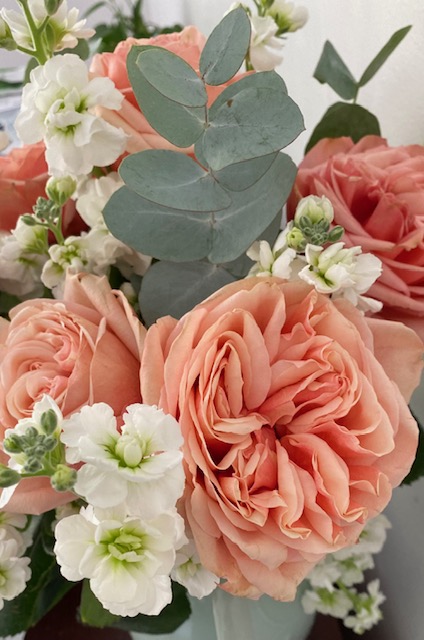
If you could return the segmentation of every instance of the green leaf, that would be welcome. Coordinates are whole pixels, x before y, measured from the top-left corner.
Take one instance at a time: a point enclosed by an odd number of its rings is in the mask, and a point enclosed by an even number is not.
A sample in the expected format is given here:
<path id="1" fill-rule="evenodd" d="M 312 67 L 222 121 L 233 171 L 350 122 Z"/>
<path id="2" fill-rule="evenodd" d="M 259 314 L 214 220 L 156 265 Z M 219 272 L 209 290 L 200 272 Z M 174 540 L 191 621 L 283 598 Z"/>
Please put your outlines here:
<path id="1" fill-rule="evenodd" d="M 205 123 L 205 107 L 197 108 L 190 108 L 166 97 L 151 85 L 142 74 L 138 66 L 138 58 L 147 48 L 133 46 L 127 58 L 127 68 L 130 81 L 140 108 L 148 121 L 155 130 L 169 141 L 179 147 L 190 147 L 204 131 Z"/>
<path id="2" fill-rule="evenodd" d="M 250 187 L 262 177 L 269 169 L 277 155 L 277 153 L 266 155 L 239 163 L 227 166 L 219 171 L 214 173 L 215 177 L 222 186 L 232 191 L 242 191 Z"/>
<path id="3" fill-rule="evenodd" d="M 241 67 L 249 48 L 251 30 L 250 21 L 245 10 L 240 7 L 227 14 L 212 32 L 207 41 L 201 55 L 200 62 L 200 71 L 206 83 L 215 86 L 225 83 L 233 77 Z"/>
<path id="4" fill-rule="evenodd" d="M 170 315 L 175 318 L 179 318 L 218 289 L 236 279 L 222 267 L 204 262 L 175 263 L 160 261 L 153 264 L 144 275 L 141 288 L 139 302 L 142 315 L 148 326 L 152 324 L 160 317 Z"/>
<path id="5" fill-rule="evenodd" d="M 209 126 L 202 137 L 202 152 L 208 164 L 213 170 L 217 171 L 229 165 L 272 153 L 282 149 L 296 138 L 303 129 L 303 119 L 298 107 L 286 93 L 276 74 L 269 72 L 268 79 L 268 86 L 256 86 L 255 76 L 250 76 L 226 89 L 212 106 L 209 113 Z M 236 93 L 238 84 L 240 91 Z"/>
<path id="6" fill-rule="evenodd" d="M 385 62 L 405 37 L 410 30 L 412 26 L 412 24 L 401 29 L 394 33 L 386 44 L 368 66 L 359 80 L 358 87 L 361 87 L 368 83 L 370 79 L 374 76 Z"/>
<path id="7" fill-rule="evenodd" d="M 322 84 L 327 84 L 341 97 L 347 100 L 354 99 L 358 90 L 358 85 L 355 79 L 346 65 L 331 43 L 326 41 L 319 61 L 314 73 L 314 77 Z"/>
<path id="8" fill-rule="evenodd" d="M 30 566 L 32 573 L 31 578 L 27 584 L 25 591 L 10 602 L 5 602 L 0 615 L 0 636 L 15 635 L 36 624 L 73 586 L 60 575 L 55 556 L 52 551 L 54 540 L 52 529 L 52 523 L 55 516 L 54 511 L 43 515 L 35 532 L 32 546 L 25 554 L 31 558 Z"/>
<path id="9" fill-rule="evenodd" d="M 104 609 L 102 605 L 94 595 L 90 587 L 88 580 L 84 580 L 83 583 L 79 612 L 80 618 L 82 623 L 91 626 L 101 628 L 110 627 L 119 621 L 120 617 L 115 615 Z"/>
<path id="10" fill-rule="evenodd" d="M 232 200 L 219 185 L 216 179 L 202 168 L 191 158 L 183 154 L 167 150 L 148 150 L 130 155 L 121 164 L 119 172 L 126 185 L 138 194 L 150 201 L 176 209 L 196 211 L 217 211 L 228 207 Z"/>
<path id="11" fill-rule="evenodd" d="M 113 234 L 122 241 L 140 252 L 162 260 L 185 262 L 200 260 L 207 257 L 213 263 L 229 262 L 241 255 L 272 221 L 288 197 L 296 174 L 296 167 L 288 156 L 279 153 L 267 172 L 249 188 L 239 192 L 231 192 L 232 204 L 225 209 L 213 212 L 202 212 L 184 211 L 160 205 L 147 200 L 125 186 L 112 195 L 103 212 L 106 223 Z M 268 198 L 264 208 L 264 192 Z"/>
<path id="12" fill-rule="evenodd" d="M 417 421 L 417 424 L 419 432 L 419 438 L 418 447 L 416 455 L 415 460 L 409 473 L 406 477 L 401 484 L 404 485 L 410 485 L 424 475 L 424 430 L 423 426 L 418 419 L 416 415 L 412 414 Z"/>
<path id="13" fill-rule="evenodd" d="M 233 203 L 227 210 L 215 213 L 213 227 L 212 248 L 207 257 L 212 262 L 218 264 L 232 261 L 239 257 L 264 231 L 270 224 L 281 210 L 291 191 L 297 171 L 296 167 L 290 158 L 282 153 L 278 153 L 270 168 L 262 177 L 249 188 L 243 191 L 232 193 Z M 266 194 L 266 206 L 264 206 L 264 194 Z"/>
<path id="14" fill-rule="evenodd" d="M 224 268 L 237 279 L 245 278 L 254 263 L 244 252 L 241 256 L 230 262 L 219 265 Z M 280 210 L 275 218 L 267 228 L 254 240 L 266 240 L 272 247 L 281 229 L 282 218 Z"/>
<path id="15" fill-rule="evenodd" d="M 19 298 L 13 295 L 4 292 L 0 292 L 0 315 L 6 316 L 11 309 L 22 301 Z"/>
<path id="16" fill-rule="evenodd" d="M 161 613 L 157 616 L 152 616 L 140 615 L 133 618 L 128 617 L 120 619 L 115 625 L 118 628 L 130 631 L 155 635 L 166 634 L 171 634 L 190 616 L 191 608 L 187 596 L 185 588 L 176 583 L 172 583 L 173 598 L 171 603 L 165 607 Z"/>
<path id="17" fill-rule="evenodd" d="M 340 102 L 331 106 L 315 128 L 309 141 L 306 147 L 305 152 L 309 151 L 318 141 L 324 138 L 336 138 L 344 136 L 350 137 L 354 142 L 358 142 L 362 138 L 367 135 L 380 135 L 380 127 L 376 117 L 360 105 Z"/>
<path id="18" fill-rule="evenodd" d="M 182 211 L 161 206 L 145 199 L 126 187 L 122 187 L 112 195 L 103 211 L 104 218 L 109 229 L 120 240 L 140 252 L 160 259 L 177 261 L 182 262 L 202 259 L 210 252 L 212 240 L 212 234 L 209 228 L 209 214 Z"/>
<path id="19" fill-rule="evenodd" d="M 136 64 L 145 80 L 152 87 L 164 97 L 187 107 L 204 107 L 207 102 L 207 94 L 203 83 L 191 66 L 180 57 L 165 49 L 158 47 L 148 47 L 140 52 L 136 60 Z"/>

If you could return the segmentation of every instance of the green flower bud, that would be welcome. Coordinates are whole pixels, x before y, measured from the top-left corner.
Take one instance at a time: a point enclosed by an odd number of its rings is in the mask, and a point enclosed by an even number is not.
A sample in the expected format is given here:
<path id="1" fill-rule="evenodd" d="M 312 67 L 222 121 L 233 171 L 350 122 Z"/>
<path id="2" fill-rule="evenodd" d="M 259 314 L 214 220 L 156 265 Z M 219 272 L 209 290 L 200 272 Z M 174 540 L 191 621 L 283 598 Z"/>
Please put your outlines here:
<path id="1" fill-rule="evenodd" d="M 28 214 L 24 214 L 26 215 L 22 215 L 20 219 L 28 226 L 37 226 L 39 223 L 36 219 L 34 215 Z"/>
<path id="2" fill-rule="evenodd" d="M 46 185 L 46 192 L 49 198 L 59 206 L 63 206 L 74 193 L 77 185 L 75 180 L 69 176 L 56 178 L 51 176 Z"/>
<path id="3" fill-rule="evenodd" d="M 7 22 L 0 16 L 0 48 L 3 48 L 7 50 L 14 50 L 17 48 L 17 44 L 13 38 L 10 28 Z"/>
<path id="4" fill-rule="evenodd" d="M 342 237 L 344 233 L 344 229 L 342 226 L 338 225 L 332 229 L 328 235 L 328 242 L 334 243 L 339 241 Z"/>
<path id="5" fill-rule="evenodd" d="M 307 243 L 304 235 L 301 229 L 297 228 L 298 227 L 293 227 L 287 234 L 286 238 L 286 242 L 288 247 L 294 249 L 299 252 L 303 251 L 305 248 Z"/>
<path id="6" fill-rule="evenodd" d="M 21 479 L 21 475 L 16 471 L 4 465 L 0 465 L 0 487 L 4 488 L 12 486 L 18 483 Z"/>
<path id="7" fill-rule="evenodd" d="M 29 459 L 28 459 L 24 466 L 23 467 L 23 472 L 27 474 L 35 474 L 42 470 L 43 466 L 39 459 L 37 457 L 33 457 Z"/>
<path id="8" fill-rule="evenodd" d="M 55 431 L 57 427 L 57 415 L 53 409 L 49 409 L 43 413 L 41 417 L 40 424 L 41 428 L 44 432 L 48 436 L 52 435 Z"/>
<path id="9" fill-rule="evenodd" d="M 17 434 L 12 434 L 3 441 L 3 447 L 6 452 L 10 454 L 17 454 L 23 451 L 21 438 Z"/>
<path id="10" fill-rule="evenodd" d="M 329 199 L 324 196 L 322 197 L 311 195 L 300 200 L 296 209 L 294 220 L 296 226 L 301 226 L 301 220 L 304 219 L 311 225 L 315 225 L 324 221 L 330 224 L 334 218 L 334 214 L 333 207 Z"/>
<path id="11" fill-rule="evenodd" d="M 58 10 L 63 2 L 63 0 L 44 0 L 44 3 L 47 14 L 50 16 L 54 15 Z"/>
<path id="12" fill-rule="evenodd" d="M 77 479 L 77 474 L 76 470 L 63 464 L 59 464 L 54 474 L 50 479 L 51 485 L 56 491 L 61 492 L 71 491 L 74 485 Z"/>
<path id="13" fill-rule="evenodd" d="M 44 439 L 44 448 L 45 452 L 50 452 L 54 450 L 58 444 L 58 439 L 52 436 L 49 436 Z"/>

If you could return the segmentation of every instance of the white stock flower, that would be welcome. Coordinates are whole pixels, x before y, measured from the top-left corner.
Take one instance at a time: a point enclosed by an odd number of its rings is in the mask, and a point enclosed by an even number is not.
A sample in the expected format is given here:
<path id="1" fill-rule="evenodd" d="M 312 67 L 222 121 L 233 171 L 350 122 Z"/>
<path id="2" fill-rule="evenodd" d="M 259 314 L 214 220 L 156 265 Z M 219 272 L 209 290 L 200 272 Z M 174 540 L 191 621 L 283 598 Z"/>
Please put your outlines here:
<path id="1" fill-rule="evenodd" d="M 43 287 L 41 283 L 41 274 L 43 266 L 47 259 L 47 230 L 38 225 L 28 226 L 19 218 L 15 229 L 10 233 L 4 232 L 0 233 L 0 289 L 6 292 L 22 298 L 29 296 L 42 295 Z"/>
<path id="2" fill-rule="evenodd" d="M 381 514 L 376 517 L 368 521 L 360 535 L 358 543 L 354 548 L 355 551 L 359 553 L 365 553 L 376 554 L 381 552 L 387 537 L 387 529 L 391 528 L 391 524 L 387 517 L 383 514 Z"/>
<path id="3" fill-rule="evenodd" d="M 96 32 L 90 28 L 84 28 L 86 20 L 78 20 L 79 12 L 77 8 L 68 9 L 66 0 L 64 0 L 56 13 L 51 16 L 49 21 L 50 29 L 50 33 L 53 34 L 56 52 L 66 48 L 74 48 L 78 43 L 78 39 L 84 39 L 89 38 Z M 23 47 L 31 49 L 33 48 L 32 36 L 27 22 L 23 13 L 4 8 L 0 10 L 0 14 L 8 25 L 17 44 Z M 40 27 L 47 16 L 44 0 L 28 0 L 28 8 L 32 15 L 36 27 Z"/>
<path id="4" fill-rule="evenodd" d="M 341 573 L 338 563 L 334 560 L 333 555 L 335 554 L 330 554 L 322 559 L 312 570 L 308 575 L 307 578 L 313 588 L 322 588 L 331 591 L 335 590 L 333 586 L 340 577 Z"/>
<path id="5" fill-rule="evenodd" d="M 89 178 L 83 181 L 78 188 L 76 203 L 76 209 L 85 223 L 90 227 L 105 226 L 103 215 L 103 210 L 110 198 L 124 183 L 117 172 L 112 172 L 107 175 L 99 178 Z"/>
<path id="6" fill-rule="evenodd" d="M 386 600 L 385 596 L 381 593 L 379 580 L 374 580 L 367 585 L 367 593 L 361 593 L 356 596 L 354 609 L 355 613 L 344 618 L 343 622 L 345 626 L 352 629 L 355 633 L 360 635 L 370 629 L 382 619 L 382 613 L 379 606 Z"/>
<path id="7" fill-rule="evenodd" d="M 331 245 L 325 249 L 321 246 L 307 244 L 305 251 L 307 265 L 299 272 L 299 277 L 316 288 L 319 293 L 333 294 L 333 297 L 343 297 L 347 299 L 354 305 L 366 310 L 380 311 L 381 303 L 360 295 L 366 292 L 380 275 L 382 271 L 381 261 L 375 256 L 371 254 L 362 254 L 361 247 L 344 248 L 344 242 L 339 242 Z"/>
<path id="8" fill-rule="evenodd" d="M 182 548 L 177 551 L 175 565 L 171 573 L 172 579 L 185 587 L 190 595 L 200 599 L 209 594 L 216 588 L 219 583 L 219 577 L 206 569 L 201 563 L 193 540 L 191 538 Z"/>
<path id="9" fill-rule="evenodd" d="M 64 518 L 57 523 L 55 530 L 56 542 L 54 550 L 63 575 L 69 581 L 78 581 L 85 578 L 89 579 L 92 591 L 106 609 L 117 615 L 132 617 L 141 613 L 147 615 L 157 615 L 172 599 L 171 582 L 169 576 L 175 561 L 175 551 L 182 543 L 183 520 L 175 511 L 161 514 L 153 520 L 145 521 L 137 517 L 127 516 L 124 506 L 111 510 L 96 509 L 91 506 L 81 510 L 80 514 Z"/>
<path id="10" fill-rule="evenodd" d="M 287 0 L 274 0 L 271 6 L 267 9 L 267 13 L 274 18 L 282 32 L 293 32 L 303 27 L 306 23 L 308 19 L 308 12 L 306 8 L 302 6 L 296 7 L 293 2 L 287 2 Z"/>
<path id="11" fill-rule="evenodd" d="M 14 536 L 11 536 L 4 526 L 0 530 L 0 609 L 4 608 L 4 601 L 10 601 L 24 591 L 26 584 L 30 578 L 31 574 L 29 567 L 30 559 L 25 557 L 20 557 L 23 551 L 22 544 L 19 543 Z"/>
<path id="12" fill-rule="evenodd" d="M 282 52 L 284 45 L 281 39 L 277 37 L 278 27 L 274 19 L 270 16 L 261 17 L 256 15 L 250 17 L 252 30 L 249 53 L 250 61 L 255 71 L 266 71 L 273 70 L 282 62 L 283 58 Z"/>
<path id="13" fill-rule="evenodd" d="M 48 288 L 52 290 L 54 296 L 60 300 L 63 296 L 63 288 L 67 272 L 76 273 L 90 271 L 90 267 L 86 249 L 86 235 L 81 233 L 81 236 L 70 236 L 65 239 L 63 245 L 55 244 L 50 246 L 48 251 L 50 258 L 44 264 L 41 275 L 41 282 Z"/>
<path id="14" fill-rule="evenodd" d="M 66 459 L 71 464 L 81 462 L 85 463 L 79 470 L 74 490 L 96 507 L 107 508 L 126 502 L 129 512 L 151 518 L 173 507 L 184 490 L 184 474 L 180 448 L 183 442 L 178 422 L 171 416 L 154 406 L 138 404 L 130 405 L 123 416 L 124 423 L 120 432 L 111 407 L 103 402 L 86 406 L 63 422 L 62 442 L 66 445 Z"/>
<path id="15" fill-rule="evenodd" d="M 257 276 L 261 277 L 274 276 L 289 280 L 292 274 L 292 264 L 296 257 L 296 250 L 285 247 L 282 249 L 279 248 L 278 238 L 276 243 L 272 249 L 267 241 L 256 241 L 246 252 L 247 256 L 256 262 L 249 271 L 248 276 Z"/>
<path id="16" fill-rule="evenodd" d="M 346 616 L 352 607 L 352 602 L 348 595 L 343 591 L 337 589 L 330 591 L 323 588 L 313 590 L 307 590 L 303 595 L 301 601 L 305 613 L 312 614 L 316 612 L 342 619 Z"/>
<path id="17" fill-rule="evenodd" d="M 97 104 L 116 111 L 120 108 L 123 97 L 109 78 L 94 78 L 90 80 L 85 63 L 75 54 L 64 54 L 52 58 L 43 65 L 32 70 L 29 83 L 25 85 L 22 97 L 22 107 L 15 124 L 18 135 L 24 143 L 34 143 L 44 139 L 46 146 L 46 158 L 51 175 L 69 175 L 76 176 L 90 173 L 94 166 L 105 166 L 114 162 L 124 150 L 126 137 L 125 133 L 91 113 Z"/>

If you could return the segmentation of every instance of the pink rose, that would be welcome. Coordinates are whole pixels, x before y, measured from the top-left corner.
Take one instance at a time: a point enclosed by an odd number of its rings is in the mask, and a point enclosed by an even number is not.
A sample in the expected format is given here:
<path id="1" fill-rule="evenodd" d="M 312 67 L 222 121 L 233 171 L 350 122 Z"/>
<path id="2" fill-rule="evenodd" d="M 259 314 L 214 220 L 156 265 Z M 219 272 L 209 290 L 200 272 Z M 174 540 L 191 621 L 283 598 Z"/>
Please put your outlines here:
<path id="1" fill-rule="evenodd" d="M 164 48 L 182 58 L 198 72 L 200 58 L 206 39 L 195 26 L 187 26 L 179 33 L 165 34 L 147 39 L 140 39 L 130 38 L 118 44 L 114 52 L 94 55 L 90 70 L 93 76 L 103 76 L 111 79 L 124 96 L 122 106 L 119 111 L 113 111 L 102 108 L 98 108 L 98 114 L 114 126 L 122 129 L 129 135 L 126 152 L 133 153 L 147 149 L 169 149 L 187 152 L 192 150 L 178 148 L 167 141 L 152 128 L 140 110 L 132 88 L 129 81 L 126 66 L 127 56 L 133 45 L 152 45 Z M 207 88 L 209 100 L 212 103 L 224 87 L 211 87 Z"/>
<path id="2" fill-rule="evenodd" d="M 355 543 L 367 520 L 380 512 L 387 505 L 393 489 L 409 471 L 417 446 L 418 430 L 406 404 L 421 372 L 422 343 L 414 332 L 399 323 L 366 318 L 345 300 L 334 303 L 300 281 L 288 283 L 275 278 L 259 279 L 252 278 L 228 285 L 177 321 L 169 317 L 158 320 L 147 332 L 142 359 L 141 382 L 143 401 L 157 404 L 179 420 L 184 438 L 184 457 L 187 483 L 183 506 L 204 566 L 228 581 L 222 587 L 237 595 L 256 597 L 264 592 L 279 600 L 292 600 L 298 585 L 322 555 Z"/>
<path id="3" fill-rule="evenodd" d="M 112 291 L 106 279 L 87 274 L 68 276 L 63 301 L 47 299 L 30 300 L 15 307 L 10 314 L 11 322 L 2 321 L 0 336 L 0 426 L 3 439 L 5 429 L 14 427 L 18 419 L 30 416 L 34 404 L 45 394 L 49 394 L 57 403 L 65 418 L 88 403 L 105 402 L 112 406 L 116 415 L 121 415 L 127 406 L 141 399 L 139 376 L 140 360 L 145 330 L 122 293 Z M 41 483 L 46 490 L 36 494 L 28 506 L 26 498 L 34 486 L 34 481 L 24 481 L 7 507 L 11 510 L 38 513 L 59 504 L 62 497 L 48 488 L 48 483 L 43 479 Z"/>
<path id="4" fill-rule="evenodd" d="M 13 149 L 9 154 L 0 157 L 0 230 L 7 231 L 14 229 L 19 216 L 26 213 L 31 213 L 38 197 L 46 197 L 45 186 L 48 179 L 47 166 L 45 159 L 45 147 L 43 142 Z M 74 201 L 69 201 L 66 205 L 64 211 L 64 228 L 67 234 L 77 233 L 86 227 L 76 212 Z"/>
<path id="5" fill-rule="evenodd" d="M 321 140 L 306 156 L 300 166 L 293 193 L 289 202 L 289 215 L 293 216 L 296 203 L 300 198 L 310 194 L 325 195 L 332 201 L 335 213 L 335 223 L 343 226 L 346 231 L 344 239 L 348 246 L 361 245 L 364 251 L 374 253 L 383 263 L 383 274 L 370 290 L 369 294 L 385 303 L 382 314 L 386 317 L 404 321 L 424 335 L 424 147 L 416 145 L 393 148 L 389 147 L 384 139 L 374 136 L 367 136 L 355 145 L 350 138 L 329 139 Z"/>

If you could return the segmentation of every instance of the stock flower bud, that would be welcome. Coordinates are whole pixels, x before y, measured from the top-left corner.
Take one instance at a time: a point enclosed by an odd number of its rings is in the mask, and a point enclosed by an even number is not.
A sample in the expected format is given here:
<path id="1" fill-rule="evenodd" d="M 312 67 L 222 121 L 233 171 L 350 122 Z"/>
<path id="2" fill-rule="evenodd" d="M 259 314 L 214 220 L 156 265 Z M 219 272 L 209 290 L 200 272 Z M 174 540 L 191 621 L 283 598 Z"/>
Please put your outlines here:
<path id="1" fill-rule="evenodd" d="M 7 467 L 4 465 L 0 465 L 0 487 L 4 488 L 12 486 L 18 483 L 21 478 L 20 474 L 16 471 Z"/>
<path id="2" fill-rule="evenodd" d="M 44 0 L 44 3 L 47 14 L 50 16 L 54 15 L 62 4 L 64 0 Z"/>
<path id="3" fill-rule="evenodd" d="M 272 16 L 277 24 L 279 29 L 279 34 L 296 31 L 304 26 L 308 18 L 308 12 L 306 8 L 301 6 L 297 8 L 292 2 L 288 2 L 285 0 L 274 0 L 268 9 L 267 14 Z"/>
<path id="4" fill-rule="evenodd" d="M 13 50 L 17 48 L 17 44 L 13 38 L 10 28 L 8 24 L 0 14 L 0 48 L 3 48 L 7 50 Z"/>
<path id="5" fill-rule="evenodd" d="M 294 218 L 295 225 L 301 226 L 301 220 L 303 220 L 311 225 L 316 225 L 321 223 L 325 220 L 328 224 L 332 222 L 334 218 L 334 213 L 332 204 L 328 198 L 324 196 L 320 197 L 314 195 L 310 195 L 300 200 L 297 206 Z"/>
<path id="6" fill-rule="evenodd" d="M 70 176 L 65 176 L 61 177 L 51 177 L 46 184 L 46 192 L 48 196 L 53 202 L 59 206 L 63 206 L 74 193 L 77 185 L 76 181 Z"/>
<path id="7" fill-rule="evenodd" d="M 288 232 L 286 236 L 286 242 L 288 247 L 293 249 L 299 252 L 304 250 L 306 246 L 306 240 L 301 230 L 296 227 L 292 227 Z"/>
<path id="8" fill-rule="evenodd" d="M 64 492 L 72 490 L 77 478 L 77 474 L 76 470 L 66 465 L 58 464 L 55 472 L 50 479 L 51 485 L 56 491 L 60 492 Z"/>
<path id="9" fill-rule="evenodd" d="M 53 434 L 57 428 L 58 422 L 56 412 L 52 409 L 45 411 L 41 416 L 40 425 L 45 434 L 49 436 Z"/>

